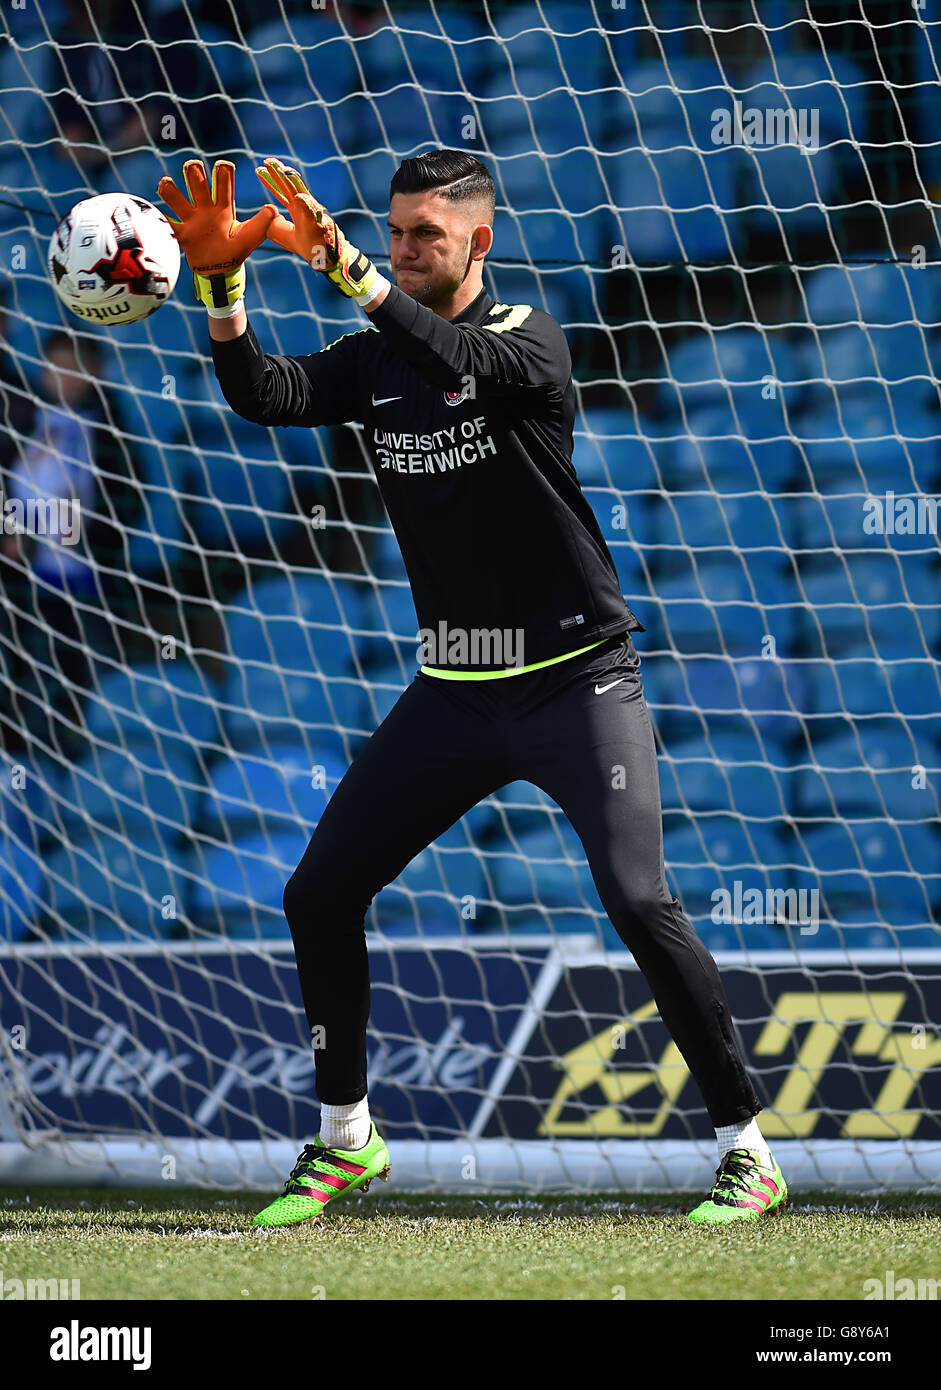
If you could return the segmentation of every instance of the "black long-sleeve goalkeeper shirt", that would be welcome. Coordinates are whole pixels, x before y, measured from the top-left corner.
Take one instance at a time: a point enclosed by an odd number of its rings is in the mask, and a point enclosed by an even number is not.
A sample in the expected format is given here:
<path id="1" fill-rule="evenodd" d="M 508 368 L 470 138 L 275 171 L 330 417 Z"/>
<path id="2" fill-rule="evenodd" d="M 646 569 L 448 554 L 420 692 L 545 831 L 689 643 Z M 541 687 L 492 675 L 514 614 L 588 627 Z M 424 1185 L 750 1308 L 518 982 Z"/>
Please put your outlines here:
<path id="1" fill-rule="evenodd" d="M 422 632 L 435 634 L 433 666 L 481 672 L 547 661 L 624 631 L 643 630 L 620 591 L 616 569 L 595 516 L 581 490 L 571 461 L 574 401 L 569 349 L 560 325 L 535 306 L 496 304 L 485 290 L 460 314 L 448 321 L 393 286 L 366 328 L 342 337 L 319 353 L 293 357 L 264 354 L 251 327 L 237 340 L 211 342 L 215 371 L 227 403 L 242 417 L 263 425 L 314 427 L 361 421 L 383 501 L 400 546 Z M 487 659 L 501 648 L 475 639 L 474 633 L 516 634 L 512 661 Z"/>

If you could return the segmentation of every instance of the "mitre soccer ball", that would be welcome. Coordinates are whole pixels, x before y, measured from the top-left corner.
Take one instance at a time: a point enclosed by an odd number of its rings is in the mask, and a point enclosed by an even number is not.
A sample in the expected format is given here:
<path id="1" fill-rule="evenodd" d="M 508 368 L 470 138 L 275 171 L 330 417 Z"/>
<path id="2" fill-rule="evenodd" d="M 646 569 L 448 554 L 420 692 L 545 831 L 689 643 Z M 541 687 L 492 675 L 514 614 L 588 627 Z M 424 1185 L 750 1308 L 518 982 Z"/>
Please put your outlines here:
<path id="1" fill-rule="evenodd" d="M 148 201 L 132 195 L 113 193 L 94 196 L 77 203 L 59 223 L 52 236 L 47 255 L 48 270 L 59 298 L 71 312 L 83 319 L 109 324 L 135 323 L 157 310 L 173 291 L 179 273 L 180 251 L 167 217 Z"/>

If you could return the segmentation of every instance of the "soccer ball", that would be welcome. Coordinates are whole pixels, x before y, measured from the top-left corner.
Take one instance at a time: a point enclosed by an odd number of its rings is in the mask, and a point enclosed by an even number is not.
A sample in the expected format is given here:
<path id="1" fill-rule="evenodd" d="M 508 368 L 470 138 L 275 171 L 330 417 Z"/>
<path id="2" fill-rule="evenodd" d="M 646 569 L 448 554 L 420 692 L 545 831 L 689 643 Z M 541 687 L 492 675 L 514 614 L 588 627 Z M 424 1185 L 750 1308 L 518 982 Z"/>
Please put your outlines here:
<path id="1" fill-rule="evenodd" d="M 180 268 L 180 250 L 166 216 L 147 200 L 120 193 L 93 196 L 76 204 L 57 226 L 51 238 L 46 263 L 57 294 L 69 310 L 80 318 L 110 324 L 135 323 L 156 311 L 173 291 Z"/>

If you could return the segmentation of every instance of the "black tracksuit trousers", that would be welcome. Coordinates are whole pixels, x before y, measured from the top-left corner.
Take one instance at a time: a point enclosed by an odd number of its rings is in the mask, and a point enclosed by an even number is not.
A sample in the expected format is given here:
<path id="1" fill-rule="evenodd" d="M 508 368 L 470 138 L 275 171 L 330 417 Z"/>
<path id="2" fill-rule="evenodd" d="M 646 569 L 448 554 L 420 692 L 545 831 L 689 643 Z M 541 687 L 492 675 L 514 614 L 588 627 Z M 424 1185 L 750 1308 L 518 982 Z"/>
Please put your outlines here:
<path id="1" fill-rule="evenodd" d="M 340 781 L 284 894 L 308 1024 L 323 1029 L 324 1046 L 315 1050 L 317 1097 L 327 1104 L 351 1104 L 367 1094 L 366 1035 L 370 995 L 364 916 L 374 896 L 466 811 L 507 783 L 525 779 L 556 800 L 580 838 L 605 911 L 646 978 L 662 1018 L 696 1080 L 714 1126 L 744 1122 L 762 1109 L 745 1067 L 716 964 L 665 882 L 658 771 L 653 736 L 632 639 L 627 633 L 581 655 L 530 673 L 482 681 L 447 680 L 418 673 Z"/>

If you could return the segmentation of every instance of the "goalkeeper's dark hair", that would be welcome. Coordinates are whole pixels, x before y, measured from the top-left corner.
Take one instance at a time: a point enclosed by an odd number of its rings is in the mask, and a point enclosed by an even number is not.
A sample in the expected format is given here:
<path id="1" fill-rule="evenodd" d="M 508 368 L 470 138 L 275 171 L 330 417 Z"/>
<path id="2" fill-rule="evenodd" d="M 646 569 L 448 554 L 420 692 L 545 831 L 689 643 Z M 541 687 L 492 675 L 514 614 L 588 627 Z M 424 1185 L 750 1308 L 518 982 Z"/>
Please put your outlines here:
<path id="1" fill-rule="evenodd" d="M 433 191 L 453 202 L 481 201 L 487 209 L 489 223 L 493 223 L 495 204 L 495 189 L 493 179 L 488 169 L 475 157 L 464 151 L 451 149 L 431 150 L 403 161 L 390 182 L 390 195 Z"/>

